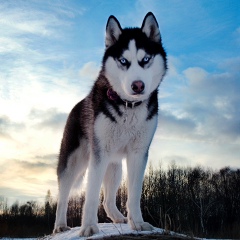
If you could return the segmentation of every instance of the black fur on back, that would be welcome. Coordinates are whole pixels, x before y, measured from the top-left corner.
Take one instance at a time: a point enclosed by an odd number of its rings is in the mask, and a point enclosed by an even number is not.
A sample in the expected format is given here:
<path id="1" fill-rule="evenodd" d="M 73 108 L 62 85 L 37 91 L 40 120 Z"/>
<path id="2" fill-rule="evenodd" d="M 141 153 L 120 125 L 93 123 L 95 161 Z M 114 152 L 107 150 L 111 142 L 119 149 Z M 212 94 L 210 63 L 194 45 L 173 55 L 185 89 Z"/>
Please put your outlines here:
<path id="1" fill-rule="evenodd" d="M 77 104 L 75 106 L 71 111 L 69 115 L 66 123 L 62 140 L 60 150 L 58 165 L 57 170 L 57 175 L 60 176 L 60 175 L 66 167 L 67 165 L 67 160 L 71 153 L 73 153 L 78 147 L 80 142 L 80 138 L 85 137 L 83 138 L 88 138 L 88 133 L 85 131 L 87 130 L 84 126 L 84 117 L 86 121 L 91 121 L 91 112 L 87 106 L 86 102 L 88 101 L 85 99 L 83 100 Z"/>

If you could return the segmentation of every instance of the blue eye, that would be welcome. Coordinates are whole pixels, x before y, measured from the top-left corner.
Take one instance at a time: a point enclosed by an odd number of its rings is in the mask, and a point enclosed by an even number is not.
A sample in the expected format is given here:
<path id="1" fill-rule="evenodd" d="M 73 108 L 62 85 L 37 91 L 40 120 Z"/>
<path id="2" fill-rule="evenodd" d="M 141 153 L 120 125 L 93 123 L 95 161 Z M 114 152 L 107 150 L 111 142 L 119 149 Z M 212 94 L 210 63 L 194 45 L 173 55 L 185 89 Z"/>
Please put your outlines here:
<path id="1" fill-rule="evenodd" d="M 146 62 L 150 61 L 149 60 L 149 57 L 144 57 L 143 61 Z"/>
<path id="2" fill-rule="evenodd" d="M 152 57 L 150 56 L 145 56 L 142 61 L 144 64 L 148 63 Z"/>
<path id="3" fill-rule="evenodd" d="M 124 66 L 126 66 L 128 63 L 128 61 L 124 58 L 123 57 L 119 59 L 119 62 Z"/>

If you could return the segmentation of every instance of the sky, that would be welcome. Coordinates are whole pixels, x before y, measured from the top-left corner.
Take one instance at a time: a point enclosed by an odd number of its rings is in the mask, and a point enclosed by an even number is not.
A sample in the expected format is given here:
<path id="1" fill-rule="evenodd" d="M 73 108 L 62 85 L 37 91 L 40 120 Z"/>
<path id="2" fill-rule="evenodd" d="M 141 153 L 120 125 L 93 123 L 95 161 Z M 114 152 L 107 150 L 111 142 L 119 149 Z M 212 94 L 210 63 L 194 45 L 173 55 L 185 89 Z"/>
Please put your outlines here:
<path id="1" fill-rule="evenodd" d="M 104 51 L 104 42 L 106 22 L 110 15 L 116 16 L 122 27 L 141 26 L 144 16 L 152 10 L 158 21 L 164 47 L 168 56 L 168 72 L 159 89 L 159 118 L 158 127 L 150 149 L 149 161 L 153 166 L 166 168 L 174 162 L 179 166 L 188 167 L 200 166 L 216 170 L 226 166 L 240 168 L 240 40 L 240 1 L 234 0 L 187 0 L 183 1 L 179 0 L 130 0 L 108 1 L 90 0 L 86 1 L 70 0 L 58 0 L 44 1 L 30 0 L 24 1 L 0 0 L 0 199 L 7 199 L 10 204 L 17 200 L 23 202 L 31 200 L 43 202 L 48 190 L 56 197 L 58 188 L 56 172 L 57 158 L 63 131 L 68 114 L 74 105 L 87 95 L 99 72 Z"/>

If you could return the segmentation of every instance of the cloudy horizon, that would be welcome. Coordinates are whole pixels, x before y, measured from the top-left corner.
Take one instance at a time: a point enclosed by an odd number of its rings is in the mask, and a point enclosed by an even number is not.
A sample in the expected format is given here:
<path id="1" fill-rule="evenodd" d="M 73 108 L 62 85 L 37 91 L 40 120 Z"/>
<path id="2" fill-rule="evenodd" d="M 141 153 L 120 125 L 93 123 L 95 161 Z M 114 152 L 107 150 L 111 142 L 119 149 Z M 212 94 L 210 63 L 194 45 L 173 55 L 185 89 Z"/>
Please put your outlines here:
<path id="1" fill-rule="evenodd" d="M 240 5 L 238 1 L 179 1 L 147 1 L 141 0 L 116 2 L 108 1 L 67 1 L 63 0 L 45 1 L 1 1 L 0 10 L 0 55 L 1 61 L 0 72 L 0 196 L 8 198 L 10 202 L 32 200 L 43 201 L 49 188 L 55 198 L 57 194 L 57 180 L 55 168 L 64 126 L 68 115 L 73 106 L 87 95 L 98 74 L 104 49 L 104 32 L 108 15 L 115 15 L 123 27 L 140 26 L 144 17 L 149 10 L 155 14 L 159 24 L 164 46 L 168 55 L 168 72 L 159 89 L 159 124 L 150 151 L 149 161 L 155 166 L 161 164 L 166 169 L 174 160 L 178 166 L 200 166 L 207 168 L 219 169 L 226 166 L 240 169 L 240 74 L 240 18 L 238 12 Z"/>

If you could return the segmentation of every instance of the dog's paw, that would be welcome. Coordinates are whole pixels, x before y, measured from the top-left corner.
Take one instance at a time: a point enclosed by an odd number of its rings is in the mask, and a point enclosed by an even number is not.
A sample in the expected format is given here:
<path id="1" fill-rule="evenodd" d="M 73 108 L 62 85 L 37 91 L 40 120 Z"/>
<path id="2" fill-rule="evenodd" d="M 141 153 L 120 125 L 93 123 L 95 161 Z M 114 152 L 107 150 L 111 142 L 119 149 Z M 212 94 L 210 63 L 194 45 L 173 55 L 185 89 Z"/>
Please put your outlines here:
<path id="1" fill-rule="evenodd" d="M 71 229 L 70 227 L 66 226 L 57 226 L 59 227 L 55 227 L 55 229 L 53 231 L 54 234 L 67 231 Z"/>
<path id="2" fill-rule="evenodd" d="M 99 233 L 99 229 L 98 229 L 97 225 L 90 225 L 86 226 L 82 226 L 80 230 L 80 236 L 84 237 L 88 237 L 93 235 L 94 234 Z"/>
<path id="3" fill-rule="evenodd" d="M 139 231 L 150 231 L 154 230 L 154 227 L 150 224 L 147 222 L 136 222 L 130 221 L 131 228 L 134 230 Z"/>
<path id="4" fill-rule="evenodd" d="M 128 221 L 129 220 L 125 217 L 120 218 L 114 219 L 114 221 L 112 222 L 117 223 L 127 223 Z"/>

